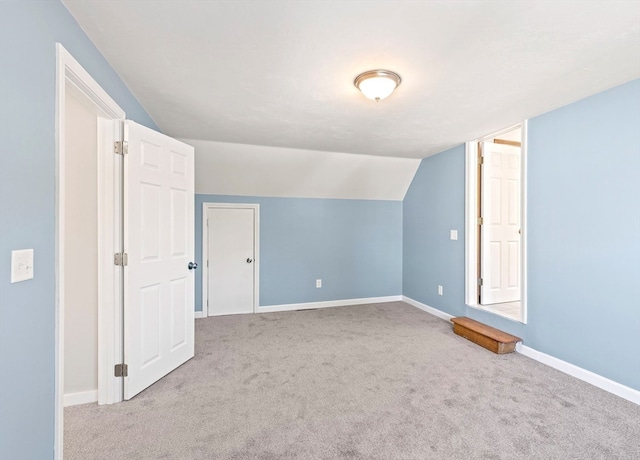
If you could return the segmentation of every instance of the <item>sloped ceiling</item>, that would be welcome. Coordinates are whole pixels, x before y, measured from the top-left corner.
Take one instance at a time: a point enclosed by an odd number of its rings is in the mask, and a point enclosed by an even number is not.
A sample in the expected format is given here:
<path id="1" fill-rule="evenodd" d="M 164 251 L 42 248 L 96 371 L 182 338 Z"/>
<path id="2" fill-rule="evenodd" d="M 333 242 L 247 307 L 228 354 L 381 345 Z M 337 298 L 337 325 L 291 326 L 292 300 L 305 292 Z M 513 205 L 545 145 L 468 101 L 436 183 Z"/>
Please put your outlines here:
<path id="1" fill-rule="evenodd" d="M 287 197 L 381 200 L 402 201 L 420 163 L 418 159 L 399 158 L 272 147 L 183 139 L 184 142 L 195 147 L 196 157 L 195 192 L 199 194 Z"/>
<path id="2" fill-rule="evenodd" d="M 61 0 L 164 133 L 196 145 L 197 192 L 245 195 L 381 199 L 402 200 L 421 159 L 458 144 L 492 133 L 529 118 L 640 76 L 640 8 L 637 1 L 193 1 L 93 1 Z M 353 86 L 354 77 L 365 70 L 387 68 L 400 74 L 403 81 L 395 93 L 379 104 L 367 99 Z"/>
<path id="3" fill-rule="evenodd" d="M 421 158 L 640 76 L 640 8 L 637 1 L 261 1 L 62 1 L 164 132 L 174 137 L 346 153 Z M 353 85 L 353 78 L 362 71 L 385 67 L 401 74 L 403 82 L 391 97 L 379 103 L 366 100 Z"/>

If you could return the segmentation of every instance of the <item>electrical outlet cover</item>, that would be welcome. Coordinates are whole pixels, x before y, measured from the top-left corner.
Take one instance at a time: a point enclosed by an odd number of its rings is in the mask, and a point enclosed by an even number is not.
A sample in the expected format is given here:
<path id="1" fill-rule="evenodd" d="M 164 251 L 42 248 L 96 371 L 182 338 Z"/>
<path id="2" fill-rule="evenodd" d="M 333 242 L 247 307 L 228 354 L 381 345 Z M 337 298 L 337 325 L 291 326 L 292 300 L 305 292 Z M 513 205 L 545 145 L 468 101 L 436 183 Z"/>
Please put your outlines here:
<path id="1" fill-rule="evenodd" d="M 33 278 L 33 267 L 34 249 L 25 249 L 23 250 L 14 250 L 11 254 L 11 283 L 19 282 L 31 279 Z"/>

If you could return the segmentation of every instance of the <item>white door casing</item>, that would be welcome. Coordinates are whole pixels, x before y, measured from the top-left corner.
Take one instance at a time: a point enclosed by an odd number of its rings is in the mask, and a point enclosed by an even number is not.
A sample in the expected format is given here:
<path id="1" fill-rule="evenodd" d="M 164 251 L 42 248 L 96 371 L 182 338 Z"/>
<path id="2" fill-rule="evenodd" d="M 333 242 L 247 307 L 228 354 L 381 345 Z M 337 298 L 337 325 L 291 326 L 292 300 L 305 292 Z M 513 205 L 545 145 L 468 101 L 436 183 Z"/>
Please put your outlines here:
<path id="1" fill-rule="evenodd" d="M 521 163 L 519 147 L 491 142 L 482 142 L 482 154 L 484 159 L 482 169 L 481 213 L 483 221 L 481 228 L 481 272 L 482 284 L 480 290 L 480 304 L 485 305 L 520 300 L 520 167 Z"/>
<path id="2" fill-rule="evenodd" d="M 206 260 L 208 261 L 207 280 L 203 280 L 207 285 L 208 316 L 250 313 L 255 312 L 257 297 L 257 228 L 259 208 L 255 205 L 240 205 L 236 207 L 224 206 L 206 208 L 207 244 Z"/>
<path id="3" fill-rule="evenodd" d="M 128 264 L 124 270 L 124 346 L 128 375 L 124 380 L 124 398 L 129 399 L 194 356 L 194 271 L 187 268 L 194 256 L 194 149 L 190 146 L 128 120 L 124 123 L 124 138 L 128 145 L 128 152 L 125 156 L 124 231 L 124 248 L 128 256 Z"/>
<path id="4" fill-rule="evenodd" d="M 121 280 L 118 269 L 113 264 L 113 250 L 120 245 L 118 196 L 119 192 L 119 176 L 116 172 L 119 168 L 121 158 L 113 153 L 113 142 L 120 138 L 120 121 L 125 119 L 125 113 L 118 105 L 60 43 L 56 43 L 56 190 L 56 249 L 55 364 L 55 385 L 56 391 L 54 425 L 55 432 L 54 445 L 54 459 L 63 459 L 64 405 L 64 364 L 65 284 L 66 262 L 64 257 L 66 228 L 65 222 L 66 194 L 65 184 L 66 168 L 66 113 L 65 103 L 67 91 L 78 91 L 88 99 L 94 107 L 98 116 L 97 200 L 98 238 L 98 403 L 105 404 L 121 401 L 121 380 L 113 376 L 113 365 L 121 354 L 120 314 Z"/>

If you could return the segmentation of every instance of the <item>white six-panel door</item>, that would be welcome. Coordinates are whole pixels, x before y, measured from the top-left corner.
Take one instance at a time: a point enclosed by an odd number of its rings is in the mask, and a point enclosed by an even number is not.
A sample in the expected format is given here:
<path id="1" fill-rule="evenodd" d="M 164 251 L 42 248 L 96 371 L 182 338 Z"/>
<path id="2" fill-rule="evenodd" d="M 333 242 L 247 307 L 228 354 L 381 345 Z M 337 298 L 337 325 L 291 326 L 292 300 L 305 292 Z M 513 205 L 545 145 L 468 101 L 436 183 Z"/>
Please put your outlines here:
<path id="1" fill-rule="evenodd" d="M 187 268 L 194 255 L 194 148 L 139 124 L 126 120 L 124 128 L 125 139 L 128 143 L 128 154 L 125 155 L 124 249 L 128 256 L 128 264 L 124 270 L 124 346 L 128 375 L 124 380 L 124 398 L 129 399 L 194 356 L 194 271 Z"/>
<path id="2" fill-rule="evenodd" d="M 482 284 L 480 290 L 481 304 L 485 305 L 520 300 L 520 163 L 520 148 L 518 147 L 490 142 L 482 142 L 483 161 L 482 172 L 481 211 L 483 222 L 481 229 L 481 272 Z"/>
<path id="3" fill-rule="evenodd" d="M 208 252 L 207 256 L 209 265 L 208 272 L 208 316 L 250 313 L 254 313 L 256 267 L 255 258 L 255 230 L 256 210 L 252 208 L 210 207 L 207 212 L 208 226 Z"/>

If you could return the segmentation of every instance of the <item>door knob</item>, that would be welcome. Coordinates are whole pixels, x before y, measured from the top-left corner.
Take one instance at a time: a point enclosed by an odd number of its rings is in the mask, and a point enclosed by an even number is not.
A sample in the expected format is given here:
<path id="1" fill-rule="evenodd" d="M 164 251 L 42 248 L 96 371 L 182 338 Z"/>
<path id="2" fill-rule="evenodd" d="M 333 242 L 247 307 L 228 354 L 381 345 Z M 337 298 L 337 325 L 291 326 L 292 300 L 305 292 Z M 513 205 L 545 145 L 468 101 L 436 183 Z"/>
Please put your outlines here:
<path id="1" fill-rule="evenodd" d="M 247 258 L 246 261 L 248 263 L 252 263 L 253 261 L 253 259 L 251 258 Z"/>
<path id="2" fill-rule="evenodd" d="M 193 270 L 198 268 L 198 264 L 193 262 L 189 262 L 188 267 L 189 270 Z"/>

